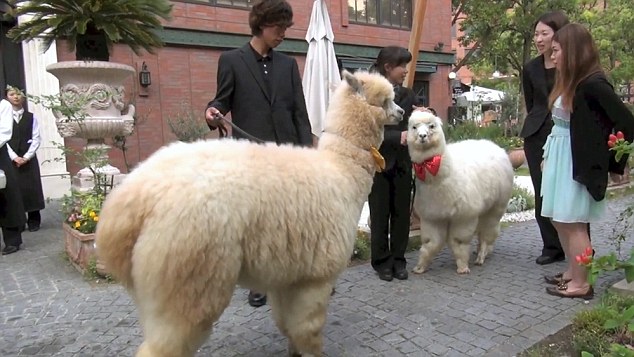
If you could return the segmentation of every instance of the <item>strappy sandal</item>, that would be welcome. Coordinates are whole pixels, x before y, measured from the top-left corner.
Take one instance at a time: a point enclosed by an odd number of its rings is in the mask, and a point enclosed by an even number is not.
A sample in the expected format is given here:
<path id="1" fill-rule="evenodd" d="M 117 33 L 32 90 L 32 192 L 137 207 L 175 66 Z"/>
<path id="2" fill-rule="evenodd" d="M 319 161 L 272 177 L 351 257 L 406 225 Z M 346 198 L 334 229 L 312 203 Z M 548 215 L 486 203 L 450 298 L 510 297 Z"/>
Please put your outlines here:
<path id="1" fill-rule="evenodd" d="M 545 275 L 544 278 L 545 282 L 552 285 L 556 285 L 565 284 L 571 281 L 573 279 L 563 279 L 563 272 L 561 272 L 554 275 Z"/>
<path id="2" fill-rule="evenodd" d="M 554 287 L 547 287 L 546 292 L 550 295 L 556 296 L 564 298 L 581 298 L 585 300 L 591 300 L 594 296 L 594 291 L 592 286 L 589 286 L 586 291 L 580 291 L 572 293 L 567 293 L 568 285 L 564 283 Z"/>

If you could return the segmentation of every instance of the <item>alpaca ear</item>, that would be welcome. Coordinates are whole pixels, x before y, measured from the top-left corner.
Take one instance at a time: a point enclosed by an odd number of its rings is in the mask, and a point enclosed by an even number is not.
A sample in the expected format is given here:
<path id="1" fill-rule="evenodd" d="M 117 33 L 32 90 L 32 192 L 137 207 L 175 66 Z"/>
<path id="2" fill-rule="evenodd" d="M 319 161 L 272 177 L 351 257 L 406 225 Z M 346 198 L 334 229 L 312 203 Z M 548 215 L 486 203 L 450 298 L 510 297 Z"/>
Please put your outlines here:
<path id="1" fill-rule="evenodd" d="M 363 94 L 363 83 L 358 79 L 351 73 L 346 70 L 343 70 L 342 73 L 343 78 L 350 86 L 353 90 L 359 94 Z"/>

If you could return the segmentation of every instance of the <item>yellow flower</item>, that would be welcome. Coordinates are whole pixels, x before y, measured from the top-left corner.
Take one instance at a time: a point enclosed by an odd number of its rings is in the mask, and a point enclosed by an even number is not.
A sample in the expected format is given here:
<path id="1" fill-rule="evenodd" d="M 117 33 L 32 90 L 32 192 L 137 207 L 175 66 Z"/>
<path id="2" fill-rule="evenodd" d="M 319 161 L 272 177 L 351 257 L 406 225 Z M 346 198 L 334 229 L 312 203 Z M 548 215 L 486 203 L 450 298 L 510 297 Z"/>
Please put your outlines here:
<path id="1" fill-rule="evenodd" d="M 89 214 L 90 217 L 95 217 L 96 215 L 97 214 L 93 211 L 92 210 Z"/>
<path id="2" fill-rule="evenodd" d="M 94 216 L 93 219 L 93 221 L 98 222 L 99 221 L 99 217 L 98 216 Z"/>
<path id="3" fill-rule="evenodd" d="M 74 226 L 76 227 L 74 228 L 79 228 L 81 226 L 81 222 L 80 221 L 76 221 Z"/>

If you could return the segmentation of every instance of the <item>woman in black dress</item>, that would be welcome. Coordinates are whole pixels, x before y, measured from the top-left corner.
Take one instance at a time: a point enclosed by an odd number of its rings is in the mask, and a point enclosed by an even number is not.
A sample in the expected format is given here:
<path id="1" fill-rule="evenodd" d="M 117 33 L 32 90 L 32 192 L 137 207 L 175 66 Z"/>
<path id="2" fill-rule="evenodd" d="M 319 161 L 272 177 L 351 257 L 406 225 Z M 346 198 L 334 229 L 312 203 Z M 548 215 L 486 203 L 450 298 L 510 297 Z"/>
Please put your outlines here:
<path id="1" fill-rule="evenodd" d="M 378 72 L 388 79 L 394 86 L 395 94 L 395 103 L 404 110 L 403 120 L 397 125 L 385 127 L 384 141 L 379 150 L 385 159 L 385 170 L 375 174 L 373 185 L 368 201 L 370 211 L 371 259 L 372 266 L 377 272 L 380 279 L 390 281 L 394 278 L 401 280 L 407 279 L 406 261 L 404 256 L 409 239 L 410 207 L 412 184 L 412 172 L 406 138 L 408 119 L 412 112 L 415 101 L 415 93 L 410 89 L 402 86 L 407 72 L 406 66 L 412 59 L 412 55 L 406 48 L 391 46 L 384 48 L 380 51 L 372 70 Z"/>
<path id="2" fill-rule="evenodd" d="M 556 68 L 551 58 L 551 43 L 553 34 L 570 21 L 562 11 L 554 11 L 542 15 L 534 25 L 534 42 L 539 55 L 524 65 L 522 82 L 527 113 L 524 124 L 520 134 L 524 139 L 524 149 L 535 193 L 535 215 L 543 242 L 542 254 L 536 259 L 536 263 L 541 265 L 548 264 L 566 259 L 556 231 L 549 219 L 541 216 L 541 208 L 542 204 L 541 191 L 542 172 L 541 167 L 544 145 L 553 125 L 548 102 L 548 97 L 554 85 Z"/>
<path id="3" fill-rule="evenodd" d="M 5 246 L 2 251 L 2 255 L 12 254 L 18 251 L 22 242 L 21 232 L 26 221 L 25 217 L 25 213 L 14 167 L 8 153 L 8 143 L 12 136 L 13 122 L 12 114 L 13 110 L 12 105 L 7 101 L 3 99 L 0 102 L 0 168 L 4 173 L 6 177 L 6 187 L 0 190 L 0 225 Z"/>

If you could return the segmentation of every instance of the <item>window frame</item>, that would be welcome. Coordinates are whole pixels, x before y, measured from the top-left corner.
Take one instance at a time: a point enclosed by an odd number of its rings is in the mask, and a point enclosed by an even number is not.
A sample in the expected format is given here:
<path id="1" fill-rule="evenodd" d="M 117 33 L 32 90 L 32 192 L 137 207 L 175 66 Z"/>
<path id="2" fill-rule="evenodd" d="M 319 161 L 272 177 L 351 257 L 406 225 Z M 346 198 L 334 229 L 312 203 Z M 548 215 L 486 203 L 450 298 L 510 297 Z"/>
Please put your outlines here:
<path id="1" fill-rule="evenodd" d="M 399 3 L 399 7 L 400 9 L 398 18 L 402 20 L 403 18 L 403 6 L 405 2 L 410 1 L 410 6 L 408 19 L 409 23 L 404 25 L 392 23 L 391 15 L 387 22 L 390 24 L 382 24 L 382 17 L 381 2 L 384 0 L 346 0 L 346 5 L 348 9 L 348 20 L 350 24 L 353 24 L 367 26 L 373 26 L 392 29 L 410 31 L 412 28 L 414 4 L 415 0 L 388 0 L 390 3 L 390 8 L 395 1 Z M 376 12 L 376 19 L 377 23 L 372 23 L 367 21 L 367 13 L 365 17 L 366 21 L 358 20 L 356 13 L 357 5 L 364 2 L 368 3 L 372 2 L 376 5 L 373 5 Z M 353 1 L 355 6 L 352 10 L 349 3 Z"/>

